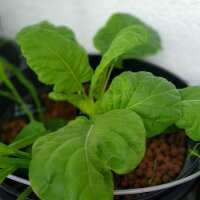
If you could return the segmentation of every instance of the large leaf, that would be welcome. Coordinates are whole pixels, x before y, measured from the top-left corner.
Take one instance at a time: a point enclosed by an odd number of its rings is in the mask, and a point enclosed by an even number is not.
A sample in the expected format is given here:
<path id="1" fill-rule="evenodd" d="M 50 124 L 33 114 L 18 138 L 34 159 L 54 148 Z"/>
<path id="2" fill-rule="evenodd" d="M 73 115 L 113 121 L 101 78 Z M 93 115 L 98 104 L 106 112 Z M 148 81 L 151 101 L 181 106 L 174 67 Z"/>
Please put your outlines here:
<path id="1" fill-rule="evenodd" d="M 200 86 L 192 86 L 194 87 L 189 87 L 179 90 L 182 100 L 182 115 L 180 119 L 176 122 L 176 125 L 180 128 L 184 128 L 186 132 L 189 137 L 196 141 L 199 141 L 200 139 Z"/>
<path id="2" fill-rule="evenodd" d="M 114 110 L 96 117 L 94 123 L 87 121 L 86 118 L 79 118 L 77 124 L 75 121 L 67 126 L 59 130 L 37 140 L 33 147 L 33 151 L 29 177 L 30 177 L 31 185 L 34 191 L 42 200 L 73 200 L 77 199 L 86 200 L 109 200 L 113 199 L 113 186 L 111 169 L 119 173 L 125 173 L 136 167 L 143 157 L 145 148 L 145 129 L 139 116 L 133 112 L 128 110 Z"/>
<path id="3" fill-rule="evenodd" d="M 137 46 L 138 46 L 144 43 L 147 39 L 147 34 L 145 30 L 145 29 L 140 26 L 136 26 L 134 25 L 123 29 L 118 33 L 112 42 L 109 48 L 104 55 L 101 61 L 99 66 L 97 68 L 93 77 L 92 78 L 90 95 L 99 98 L 101 97 L 103 93 L 107 83 L 106 82 L 106 78 L 108 71 L 109 67 L 111 67 L 118 58 L 120 56 L 124 54 Z"/>
<path id="4" fill-rule="evenodd" d="M 108 50 L 113 40 L 118 33 L 123 29 L 129 26 L 134 25 L 139 25 L 143 26 L 146 30 L 148 34 L 148 38 L 146 42 L 142 45 L 132 49 L 124 55 L 123 54 L 123 58 L 139 58 L 152 54 L 156 53 L 157 51 L 161 49 L 161 43 L 160 38 L 157 32 L 140 20 L 132 15 L 120 13 L 116 13 L 109 19 L 104 27 L 100 29 L 98 33 L 95 35 L 94 40 L 94 44 L 96 48 L 100 51 L 102 55 Z"/>
<path id="5" fill-rule="evenodd" d="M 84 92 L 84 89 L 81 84 L 90 80 L 93 73 L 93 71 L 88 62 L 88 59 L 86 53 L 83 48 L 70 37 L 67 37 L 66 30 L 61 29 L 51 28 L 48 25 L 44 27 L 37 24 L 38 25 L 33 26 L 23 29 L 17 36 L 17 40 L 21 47 L 22 53 L 26 57 L 28 64 L 36 73 L 40 81 L 46 84 L 54 85 L 54 91 L 61 93 Z"/>
<path id="6" fill-rule="evenodd" d="M 126 109 L 134 111 L 142 117 L 147 133 L 147 137 L 151 137 L 160 133 L 176 121 L 181 115 L 181 99 L 179 93 L 173 84 L 169 82 L 165 79 L 160 77 L 156 77 L 150 73 L 146 72 L 133 73 L 131 72 L 124 72 L 113 80 L 108 90 L 103 97 L 101 102 L 99 102 L 100 106 L 99 112 L 102 113 L 115 109 Z"/>

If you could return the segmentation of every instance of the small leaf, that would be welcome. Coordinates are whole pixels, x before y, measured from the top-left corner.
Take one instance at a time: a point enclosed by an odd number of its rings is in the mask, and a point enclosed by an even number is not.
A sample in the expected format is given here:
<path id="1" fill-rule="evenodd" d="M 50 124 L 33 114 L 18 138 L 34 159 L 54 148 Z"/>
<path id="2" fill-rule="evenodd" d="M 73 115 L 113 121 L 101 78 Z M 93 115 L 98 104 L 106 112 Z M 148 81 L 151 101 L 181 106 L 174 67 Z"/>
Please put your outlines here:
<path id="1" fill-rule="evenodd" d="M 157 32 L 152 28 L 143 22 L 139 19 L 131 15 L 122 13 L 117 13 L 113 15 L 112 15 L 110 19 L 107 22 L 105 26 L 98 31 L 94 38 L 94 44 L 96 48 L 100 51 L 102 55 L 108 50 L 113 40 L 118 33 L 123 29 L 129 26 L 134 25 L 139 25 L 145 28 L 148 34 L 148 38 L 146 42 L 142 45 L 130 50 L 130 51 L 123 55 L 123 58 L 139 58 L 152 54 L 156 53 L 157 51 L 161 49 L 161 43 L 160 38 Z"/>
<path id="2" fill-rule="evenodd" d="M 128 110 L 114 110 L 99 116 L 96 116 L 94 123 L 82 118 L 80 124 L 76 123 L 71 124 L 62 128 L 57 131 L 50 134 L 37 140 L 33 146 L 33 150 L 32 159 L 30 167 L 30 177 L 31 185 L 34 191 L 41 199 L 48 200 L 58 200 L 56 199 L 69 200 L 79 199 L 86 200 L 109 200 L 113 198 L 113 186 L 111 170 L 113 170 L 119 173 L 125 173 L 136 167 L 143 157 L 145 149 L 145 129 L 139 116 L 133 112 Z"/>
<path id="3" fill-rule="evenodd" d="M 135 25 L 124 28 L 116 35 L 109 48 L 104 55 L 100 63 L 100 64 L 95 71 L 95 73 L 92 79 L 91 85 L 90 96 L 93 96 L 97 98 L 97 99 L 101 97 L 104 91 L 105 86 L 106 82 L 106 77 L 110 66 L 113 62 L 117 61 L 118 57 L 124 54 L 134 48 L 144 43 L 147 39 L 147 34 L 145 30 L 145 29 L 140 26 L 136 26 Z"/>
<path id="4" fill-rule="evenodd" d="M 39 80 L 44 83 L 50 85 L 54 85 L 54 91 L 58 93 L 65 93 L 84 92 L 84 89 L 81 84 L 91 80 L 92 75 L 93 71 L 89 64 L 87 55 L 84 49 L 77 43 L 70 38 L 63 36 L 63 29 L 51 28 L 47 26 L 38 28 L 39 24 L 35 25 L 24 29 L 17 35 L 17 40 L 21 47 L 22 53 L 26 57 L 28 64 L 35 72 L 38 76 Z"/>
<path id="5" fill-rule="evenodd" d="M 200 141 L 200 86 L 192 86 L 194 87 L 189 87 L 182 89 L 179 90 L 181 96 L 182 102 L 181 100 L 182 106 L 182 115 L 178 121 L 177 120 L 176 125 L 180 128 L 184 128 L 188 136 L 192 139 L 196 141 Z"/>
<path id="6" fill-rule="evenodd" d="M 160 77 L 156 77 L 150 73 L 146 72 L 141 72 L 135 73 L 129 72 L 125 72 L 113 79 L 112 83 L 100 102 L 98 102 L 100 110 L 96 112 L 104 113 L 110 110 L 117 109 L 126 109 L 131 110 L 137 113 L 143 120 L 147 133 L 147 138 L 152 137 L 159 134 L 176 121 L 181 115 L 181 101 L 179 93 L 173 84 L 169 82 L 165 79 Z"/>
<path id="7" fill-rule="evenodd" d="M 16 137 L 15 141 L 16 141 L 29 137 L 36 135 L 41 132 L 44 132 L 46 130 L 43 124 L 43 123 L 35 121 L 33 121 L 31 122 L 23 128 L 20 132 Z"/>

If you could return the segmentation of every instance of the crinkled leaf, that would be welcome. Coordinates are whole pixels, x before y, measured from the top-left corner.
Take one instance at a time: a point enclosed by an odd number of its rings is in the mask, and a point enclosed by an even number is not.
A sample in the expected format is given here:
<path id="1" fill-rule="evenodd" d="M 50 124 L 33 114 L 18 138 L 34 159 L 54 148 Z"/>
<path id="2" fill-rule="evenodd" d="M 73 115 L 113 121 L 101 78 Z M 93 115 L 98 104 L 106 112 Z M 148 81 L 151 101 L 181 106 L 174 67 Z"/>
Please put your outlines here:
<path id="1" fill-rule="evenodd" d="M 182 115 L 180 119 L 176 122 L 176 125 L 180 128 L 184 128 L 186 132 L 189 137 L 196 141 L 199 141 L 200 139 L 200 87 L 198 86 L 192 86 L 194 87 L 189 87 L 182 89 L 179 90 L 181 96 L 182 102 L 181 100 L 182 106 Z"/>
<path id="2" fill-rule="evenodd" d="M 157 51 L 161 49 L 161 41 L 159 36 L 157 32 L 152 28 L 143 22 L 139 19 L 131 15 L 122 13 L 116 13 L 108 20 L 105 26 L 98 31 L 94 38 L 94 44 L 96 48 L 100 51 L 102 55 L 108 50 L 112 42 L 114 37 L 123 29 L 129 26 L 134 25 L 139 25 L 143 26 L 146 30 L 148 34 L 148 38 L 146 42 L 142 45 L 130 50 L 130 51 L 123 55 L 123 58 L 139 58 L 152 54 L 156 53 Z"/>
<path id="3" fill-rule="evenodd" d="M 113 197 L 113 186 L 111 169 L 119 173 L 125 173 L 136 167 L 143 157 L 145 148 L 145 129 L 141 119 L 137 114 L 129 110 L 114 110 L 96 117 L 94 122 L 92 123 L 82 118 L 80 123 L 74 123 L 60 129 L 59 130 L 37 140 L 33 146 L 33 152 L 29 175 L 32 188 L 41 199 L 46 200 L 72 200 L 76 199 L 87 200 L 111 200 Z"/>
<path id="4" fill-rule="evenodd" d="M 35 72 L 38 76 L 39 80 L 45 84 L 54 85 L 54 91 L 60 93 L 64 93 L 83 92 L 84 90 L 81 84 L 90 80 L 93 73 L 93 71 L 89 64 L 87 55 L 84 49 L 77 43 L 70 38 L 66 37 L 63 30 L 59 31 L 55 28 L 50 28 L 42 27 L 38 28 L 38 24 L 24 29 L 17 34 L 17 40 L 21 47 L 22 52 L 26 59 L 28 64 Z"/>
<path id="5" fill-rule="evenodd" d="M 118 57 L 124 54 L 134 48 L 144 43 L 147 39 L 147 33 L 143 27 L 134 25 L 125 28 L 120 31 L 116 36 L 112 42 L 109 48 L 104 55 L 100 63 L 100 64 L 95 71 L 95 73 L 93 77 L 92 78 L 90 94 L 91 96 L 95 96 L 97 99 L 101 97 L 106 83 L 105 83 L 108 70 L 110 66 L 113 62 L 117 61 Z"/>
<path id="6" fill-rule="evenodd" d="M 46 130 L 43 123 L 35 121 L 33 121 L 31 122 L 23 128 L 20 132 L 16 137 L 15 141 L 16 141 L 29 137 L 31 137 L 38 134 L 39 133 L 44 132 Z"/>
<path id="7" fill-rule="evenodd" d="M 130 72 L 125 72 L 113 79 L 113 80 L 109 88 L 103 97 L 101 102 L 99 102 L 100 106 L 100 114 L 114 109 L 126 109 L 134 111 L 142 117 L 147 133 L 147 137 L 151 137 L 160 133 L 176 121 L 181 115 L 181 99 L 178 91 L 173 84 L 167 81 L 166 79 L 152 75 L 151 73 L 145 72 L 134 73 Z"/>

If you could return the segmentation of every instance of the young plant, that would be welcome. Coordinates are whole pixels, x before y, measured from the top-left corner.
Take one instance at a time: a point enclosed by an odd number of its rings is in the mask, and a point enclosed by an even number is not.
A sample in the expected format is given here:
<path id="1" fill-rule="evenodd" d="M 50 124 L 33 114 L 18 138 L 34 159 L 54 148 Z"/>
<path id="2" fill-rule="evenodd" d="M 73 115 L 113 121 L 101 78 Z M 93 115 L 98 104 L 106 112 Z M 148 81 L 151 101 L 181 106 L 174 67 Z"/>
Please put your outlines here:
<path id="1" fill-rule="evenodd" d="M 17 40 L 30 68 L 35 71 L 40 81 L 48 85 L 54 85 L 53 90 L 49 95 L 52 99 L 69 101 L 81 110 L 85 115 L 79 116 L 62 128 L 38 138 L 33 144 L 29 172 L 31 186 L 39 198 L 46 200 L 75 200 L 79 199 L 86 200 L 113 200 L 114 185 L 112 179 L 112 171 L 121 174 L 127 173 L 137 167 L 144 155 L 146 139 L 162 133 L 165 129 L 174 124 L 181 128 L 186 129 L 187 134 L 194 140 L 200 140 L 199 120 L 200 96 L 200 87 L 190 87 L 178 91 L 173 84 L 163 78 L 155 76 L 148 72 L 141 72 L 135 73 L 127 71 L 114 78 L 109 85 L 109 79 L 114 67 L 122 67 L 122 59 L 127 58 L 138 58 L 154 53 L 161 48 L 159 36 L 155 31 L 133 16 L 122 14 L 114 14 L 103 29 L 99 31 L 95 37 L 95 44 L 103 55 L 100 63 L 94 71 L 90 66 L 86 52 L 76 40 L 72 31 L 66 27 L 56 27 L 48 22 L 44 22 L 22 29 L 17 36 Z M 90 81 L 90 87 L 89 96 L 85 91 L 83 84 Z"/>

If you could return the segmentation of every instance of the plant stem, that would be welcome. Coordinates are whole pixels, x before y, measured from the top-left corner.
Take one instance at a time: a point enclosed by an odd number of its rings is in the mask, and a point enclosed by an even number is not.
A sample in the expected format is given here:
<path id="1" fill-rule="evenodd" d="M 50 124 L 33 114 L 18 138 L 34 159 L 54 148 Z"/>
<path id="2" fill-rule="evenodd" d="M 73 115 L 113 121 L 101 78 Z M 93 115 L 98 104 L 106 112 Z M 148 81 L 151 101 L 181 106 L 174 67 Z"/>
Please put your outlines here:
<path id="1" fill-rule="evenodd" d="M 28 186 L 21 194 L 17 199 L 18 200 L 26 200 L 27 197 L 31 194 L 32 190 L 31 186 Z"/>
<path id="2" fill-rule="evenodd" d="M 33 122 L 34 118 L 26 103 L 22 100 L 20 96 L 18 94 L 17 101 L 22 107 L 24 111 L 28 117 L 31 122 L 32 120 Z"/>
<path id="3" fill-rule="evenodd" d="M 157 161 L 155 157 L 153 164 L 153 175 L 149 181 L 148 184 L 150 186 L 155 176 L 156 169 Z"/>
<path id="4" fill-rule="evenodd" d="M 106 87 L 107 87 L 110 76 L 114 67 L 114 63 L 116 62 L 113 62 L 110 67 L 108 72 L 107 75 L 104 85 L 103 90 L 101 95 L 102 97 L 105 91 L 106 91 Z"/>

